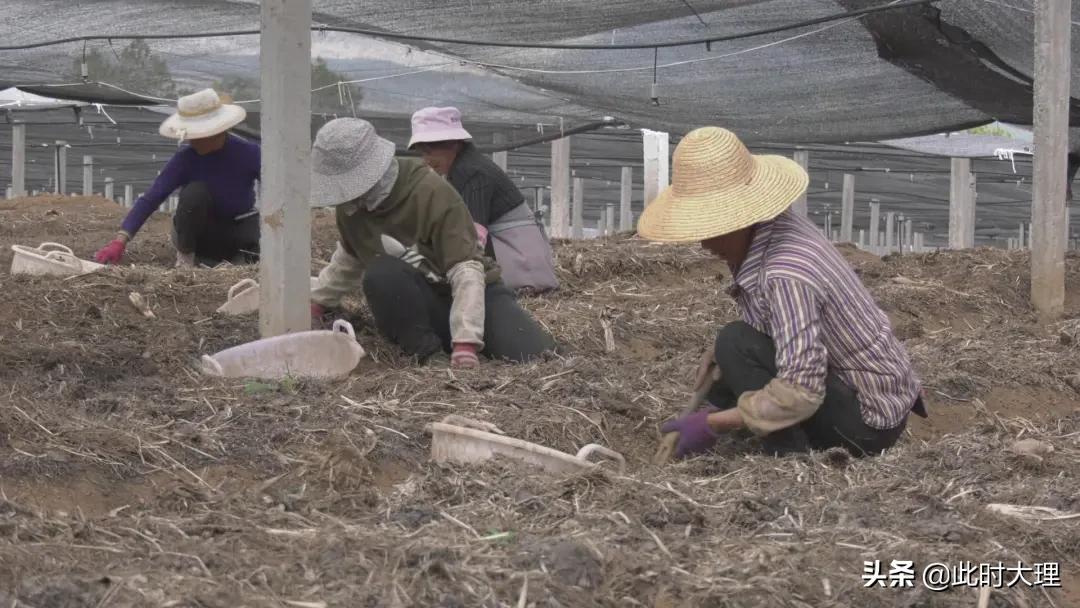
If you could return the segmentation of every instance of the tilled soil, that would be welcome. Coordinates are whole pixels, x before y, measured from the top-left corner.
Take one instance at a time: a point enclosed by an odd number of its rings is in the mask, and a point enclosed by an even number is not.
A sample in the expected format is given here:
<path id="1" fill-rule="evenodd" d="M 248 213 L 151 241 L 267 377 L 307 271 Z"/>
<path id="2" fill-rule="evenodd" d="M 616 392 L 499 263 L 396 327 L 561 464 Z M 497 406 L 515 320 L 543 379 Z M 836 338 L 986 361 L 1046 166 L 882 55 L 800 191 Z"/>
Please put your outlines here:
<path id="1" fill-rule="evenodd" d="M 717 327 L 736 317 L 722 266 L 694 248 L 649 245 L 628 237 L 557 245 L 562 290 L 521 301 L 558 338 L 562 353 L 522 367 L 486 361 L 478 372 L 416 366 L 375 335 L 361 300 L 353 298 L 345 311 L 369 355 L 346 381 L 218 381 L 200 373 L 198 357 L 257 338 L 256 316 L 225 317 L 214 312 L 231 284 L 257 273 L 250 267 L 172 271 L 168 216 L 155 216 L 129 249 L 129 265 L 71 279 L 9 276 L 10 245 L 60 241 L 87 259 L 115 232 L 122 210 L 100 199 L 38 197 L 0 204 L 0 606 L 792 606 L 975 606 L 978 592 L 966 586 L 935 594 L 916 580 L 914 588 L 864 588 L 864 561 L 914 560 L 917 574 L 930 562 L 1059 563 L 1063 588 L 1012 587 L 992 590 L 989 606 L 1080 606 L 1080 518 L 1034 521 L 993 513 L 987 504 L 1034 505 L 1080 514 L 1080 355 L 1079 262 L 1068 259 L 1070 301 L 1065 321 L 1038 325 L 1028 302 L 1028 259 L 1025 253 L 983 250 L 878 259 L 844 247 L 846 254 L 892 319 L 927 387 L 931 419 L 913 419 L 899 445 L 882 457 L 855 461 L 835 452 L 777 459 L 760 455 L 747 436 L 725 437 L 711 456 L 660 468 L 648 464 L 660 422 L 682 408 L 695 362 Z M 607 466 L 578 475 L 549 475 L 501 460 L 480 467 L 431 464 L 426 425 L 451 413 L 493 423 L 508 434 L 570 453 L 591 442 L 613 447 L 628 460 L 625 474 Z M 314 220 L 313 273 L 328 259 L 335 239 L 332 218 L 319 214 Z M 1023 457 L 1009 450 L 1018 439 L 1039 439 L 1055 451 Z M 147 319 L 128 302 L 132 291 L 145 296 L 156 316 Z M 606 348 L 605 325 L 610 327 L 615 349 Z"/>

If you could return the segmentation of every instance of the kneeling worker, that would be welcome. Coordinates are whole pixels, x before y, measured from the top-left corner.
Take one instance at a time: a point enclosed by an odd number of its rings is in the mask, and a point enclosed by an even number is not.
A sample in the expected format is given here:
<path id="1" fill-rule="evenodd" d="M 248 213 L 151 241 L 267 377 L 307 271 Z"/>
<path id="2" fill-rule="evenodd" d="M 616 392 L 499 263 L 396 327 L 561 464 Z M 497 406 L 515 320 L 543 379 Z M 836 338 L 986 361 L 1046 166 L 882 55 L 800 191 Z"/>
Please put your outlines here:
<path id="1" fill-rule="evenodd" d="M 117 237 L 98 252 L 94 258 L 101 263 L 117 264 L 121 261 L 127 244 L 152 214 L 175 190 L 180 189 L 179 202 L 173 220 L 172 240 L 177 252 L 177 267 L 193 267 L 197 261 L 211 265 L 226 261 L 242 263 L 257 260 L 260 235 L 259 216 L 255 204 L 255 182 L 260 179 L 261 158 L 259 145 L 229 134 L 228 130 L 244 120 L 246 112 L 242 107 L 224 102 L 214 90 L 206 89 L 179 99 L 177 112 L 164 121 L 159 130 L 163 136 L 190 142 L 170 159 L 146 193 L 141 195 L 123 221 Z"/>
<path id="2" fill-rule="evenodd" d="M 552 338 L 519 306 L 512 292 L 499 281 L 499 267 L 483 254 L 470 213 L 453 187 L 418 159 L 394 159 L 395 144 L 378 136 L 371 124 L 361 119 L 343 118 L 330 121 L 317 132 L 312 153 L 311 205 L 317 207 L 334 207 L 340 239 L 329 264 L 319 275 L 319 285 L 312 293 L 312 315 L 320 320 L 327 308 L 337 307 L 342 297 L 361 286 L 380 334 L 423 362 L 440 353 L 451 352 L 450 363 L 458 368 L 479 366 L 478 353 L 494 358 L 523 362 L 555 348 Z"/>
<path id="3" fill-rule="evenodd" d="M 809 184 L 806 172 L 794 162 L 781 156 L 753 156 L 733 133 L 710 126 L 688 133 L 674 152 L 672 185 L 646 207 L 637 228 L 645 239 L 663 242 L 700 242 L 703 248 L 726 261 L 734 280 L 730 291 L 743 318 L 722 328 L 698 370 L 698 388 L 713 380 L 707 399 L 713 406 L 665 424 L 663 432 L 679 431 L 677 458 L 710 450 L 719 433 L 745 427 L 763 439 L 767 452 L 780 454 L 840 446 L 857 456 L 879 453 L 893 445 L 903 432 L 910 410 L 925 417 L 920 385 L 905 349 L 893 333 L 887 317 L 835 247 L 807 219 L 788 210 Z"/>
<path id="4" fill-rule="evenodd" d="M 479 152 L 472 142 L 472 136 L 462 126 L 460 112 L 455 107 L 427 107 L 414 113 L 411 120 L 413 130 L 408 147 L 419 151 L 428 165 L 452 184 L 464 201 L 474 221 L 486 229 L 488 237 L 481 240 L 487 254 L 497 261 L 502 272 L 502 281 L 510 288 L 538 293 L 556 289 L 560 284 L 555 274 L 553 253 L 542 226 L 509 176 L 489 158 Z"/>

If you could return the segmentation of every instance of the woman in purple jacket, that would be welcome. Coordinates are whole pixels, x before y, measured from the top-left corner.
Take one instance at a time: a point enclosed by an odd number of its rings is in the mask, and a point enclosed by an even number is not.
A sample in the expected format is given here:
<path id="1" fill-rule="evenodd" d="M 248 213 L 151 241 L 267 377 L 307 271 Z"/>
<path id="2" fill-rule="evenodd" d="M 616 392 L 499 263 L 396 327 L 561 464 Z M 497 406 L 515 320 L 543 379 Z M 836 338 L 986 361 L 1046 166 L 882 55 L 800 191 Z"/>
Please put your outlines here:
<path id="1" fill-rule="evenodd" d="M 176 190 L 180 189 L 179 202 L 173 221 L 172 241 L 177 251 L 177 267 L 193 267 L 197 261 L 213 266 L 221 262 L 244 263 L 257 259 L 259 243 L 259 216 L 255 204 L 255 183 L 260 177 L 261 158 L 259 145 L 228 133 L 229 129 L 243 121 L 247 113 L 239 106 L 224 102 L 212 88 L 179 98 L 178 111 L 163 122 L 159 130 L 163 136 L 188 142 L 166 165 L 147 192 L 141 195 L 122 223 L 118 236 L 95 255 L 97 262 L 115 264 L 121 261 L 127 244 L 153 212 Z"/>

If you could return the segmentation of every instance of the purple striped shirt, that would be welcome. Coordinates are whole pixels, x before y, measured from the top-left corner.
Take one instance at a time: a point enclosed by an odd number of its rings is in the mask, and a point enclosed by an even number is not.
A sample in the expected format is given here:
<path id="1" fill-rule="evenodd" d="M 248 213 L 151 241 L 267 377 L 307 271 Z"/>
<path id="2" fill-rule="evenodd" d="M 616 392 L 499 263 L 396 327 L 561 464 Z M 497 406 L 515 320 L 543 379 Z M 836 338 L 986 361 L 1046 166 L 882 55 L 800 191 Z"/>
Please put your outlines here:
<path id="1" fill-rule="evenodd" d="M 888 318 L 842 256 L 809 220 L 788 211 L 757 226 L 747 257 L 738 271 L 731 292 L 746 323 L 771 337 L 776 344 L 776 362 L 779 378 L 819 394 L 824 394 L 826 374 L 832 370 L 857 393 L 863 420 L 871 427 L 883 429 L 896 427 L 911 409 L 921 389 L 906 350 L 893 334 Z"/>

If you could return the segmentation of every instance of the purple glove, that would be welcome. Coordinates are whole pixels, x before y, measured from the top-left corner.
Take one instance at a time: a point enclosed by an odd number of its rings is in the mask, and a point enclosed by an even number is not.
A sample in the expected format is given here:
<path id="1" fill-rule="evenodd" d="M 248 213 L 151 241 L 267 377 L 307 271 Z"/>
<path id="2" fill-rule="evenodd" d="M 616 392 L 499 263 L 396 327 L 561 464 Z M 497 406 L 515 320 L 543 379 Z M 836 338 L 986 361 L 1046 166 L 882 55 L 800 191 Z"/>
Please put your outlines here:
<path id="1" fill-rule="evenodd" d="M 708 415 L 719 410 L 715 408 L 706 408 L 677 419 L 669 421 L 660 428 L 663 433 L 678 432 L 679 437 L 675 453 L 675 457 L 680 459 L 688 456 L 702 453 L 707 451 L 713 447 L 719 436 L 709 426 L 707 422 Z"/>

